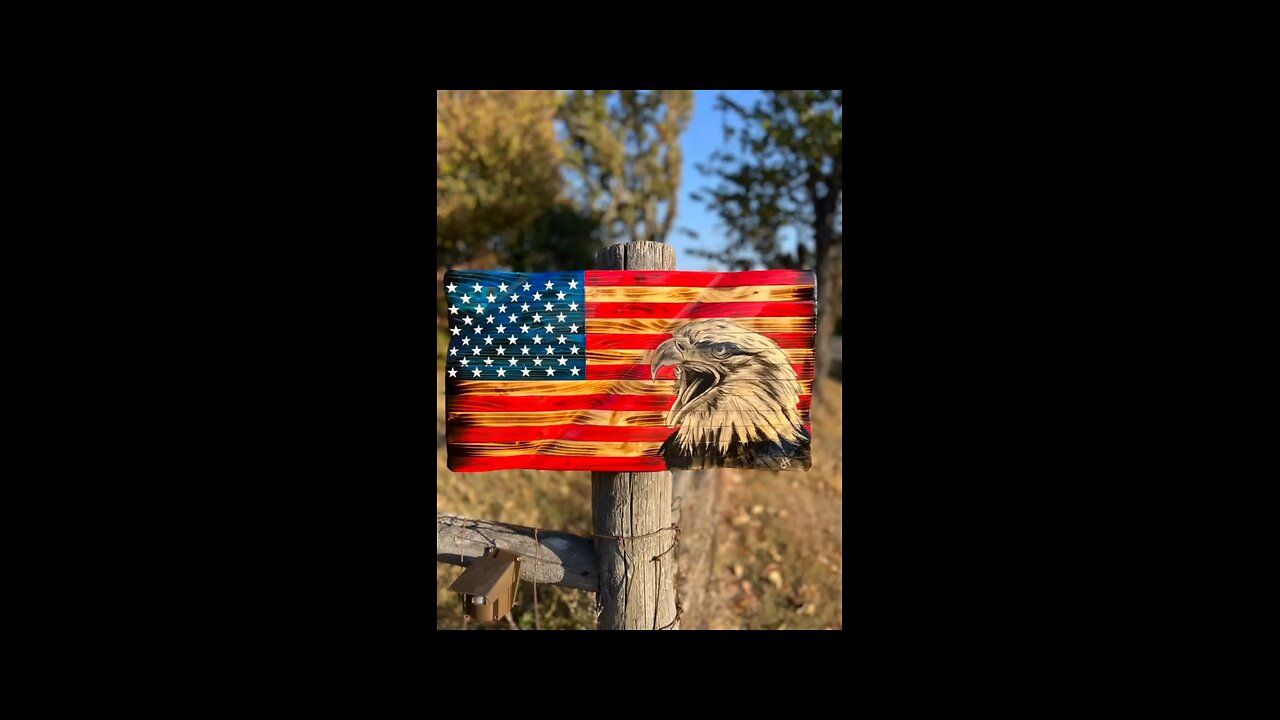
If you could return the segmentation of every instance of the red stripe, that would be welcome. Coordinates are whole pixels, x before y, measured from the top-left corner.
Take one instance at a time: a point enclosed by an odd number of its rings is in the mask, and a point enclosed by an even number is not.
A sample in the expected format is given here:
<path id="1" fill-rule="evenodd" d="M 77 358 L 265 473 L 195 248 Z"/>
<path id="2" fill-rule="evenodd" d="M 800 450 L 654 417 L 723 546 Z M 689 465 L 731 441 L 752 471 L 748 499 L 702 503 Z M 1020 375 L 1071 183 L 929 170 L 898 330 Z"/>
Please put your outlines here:
<path id="1" fill-rule="evenodd" d="M 502 427 L 454 427 L 449 429 L 447 443 L 454 444 L 489 442 L 521 442 L 548 439 L 607 442 L 663 442 L 679 429 L 664 426 L 629 427 L 566 424 L 561 425 L 524 427 L 520 426 Z M 812 426 L 805 424 L 804 428 L 812 434 Z"/>
<path id="2" fill-rule="evenodd" d="M 602 334 L 586 334 L 586 346 L 587 350 L 600 349 L 653 349 L 672 336 L 668 334 Z M 759 333 L 775 342 L 780 348 L 789 349 L 813 348 L 815 333 Z"/>
<path id="3" fill-rule="evenodd" d="M 635 427 L 561 424 L 563 425 L 521 427 L 456 427 L 448 429 L 448 443 L 505 442 L 519 442 L 549 439 L 609 442 L 663 442 L 676 430 L 665 426 Z"/>
<path id="4" fill-rule="evenodd" d="M 447 397 L 447 412 L 514 412 L 584 410 L 594 409 L 605 410 L 667 411 L 674 402 L 674 395 L 632 395 L 587 394 L 564 396 L 509 396 L 453 395 Z M 799 396 L 798 409 L 805 412 L 811 409 L 811 395 L 803 394 Z"/>
<path id="5" fill-rule="evenodd" d="M 726 302 L 692 303 L 605 303 L 587 303 L 585 317 L 589 319 L 598 318 L 725 318 L 748 317 L 802 317 L 814 315 L 815 302 Z"/>
<path id="6" fill-rule="evenodd" d="M 594 364 L 588 363 L 586 377 L 589 380 L 620 379 L 642 379 L 647 380 L 651 379 L 651 370 L 649 365 L 615 364 Z M 793 364 L 792 366 L 800 379 L 811 379 L 813 375 L 813 364 L 807 362 L 803 364 Z M 662 366 L 658 371 L 656 379 L 660 380 L 669 379 L 675 379 L 675 366 Z"/>
<path id="7" fill-rule="evenodd" d="M 571 470 L 582 471 L 660 471 L 666 469 L 665 462 L 662 457 L 571 457 L 536 455 L 497 457 L 459 457 L 450 453 L 448 459 L 448 469 L 457 472 L 481 472 L 506 469 Z"/>
<path id="8" fill-rule="evenodd" d="M 674 395 L 640 395 L 585 394 L 558 396 L 500 396 L 478 395 L 447 395 L 447 412 L 523 412 L 577 410 L 634 410 L 667 411 L 674 402 Z"/>
<path id="9" fill-rule="evenodd" d="M 812 436 L 812 425 L 810 424 L 806 424 L 802 426 L 809 434 L 811 438 Z"/>
<path id="10" fill-rule="evenodd" d="M 727 287 L 769 285 L 813 285 L 816 277 L 812 271 L 766 270 L 728 273 L 673 271 L 640 272 L 634 271 L 585 271 L 585 285 L 595 287 L 609 286 L 682 287 Z"/>

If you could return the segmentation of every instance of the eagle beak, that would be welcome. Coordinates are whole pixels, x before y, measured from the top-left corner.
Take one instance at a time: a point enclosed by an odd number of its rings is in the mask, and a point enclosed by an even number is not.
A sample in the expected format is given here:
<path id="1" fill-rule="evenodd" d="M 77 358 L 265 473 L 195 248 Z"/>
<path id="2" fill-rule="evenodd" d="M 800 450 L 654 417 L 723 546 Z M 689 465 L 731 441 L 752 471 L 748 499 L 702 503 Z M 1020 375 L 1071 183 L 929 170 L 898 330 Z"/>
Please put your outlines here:
<path id="1" fill-rule="evenodd" d="M 651 378 L 656 380 L 656 375 L 661 367 L 669 365 L 677 365 L 684 359 L 682 349 L 673 338 L 664 342 L 655 349 L 651 362 Z"/>

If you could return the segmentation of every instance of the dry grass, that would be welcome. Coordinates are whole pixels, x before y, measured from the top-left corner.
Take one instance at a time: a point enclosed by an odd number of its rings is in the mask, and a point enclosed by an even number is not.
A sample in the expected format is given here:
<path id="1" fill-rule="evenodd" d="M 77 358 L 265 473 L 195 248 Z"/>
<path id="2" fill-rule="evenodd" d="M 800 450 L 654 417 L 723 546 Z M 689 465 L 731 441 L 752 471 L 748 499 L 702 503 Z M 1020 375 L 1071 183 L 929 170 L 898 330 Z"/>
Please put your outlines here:
<path id="1" fill-rule="evenodd" d="M 703 607 L 686 617 L 698 617 L 697 626 L 715 629 L 817 629 L 842 627 L 842 381 L 832 378 L 824 388 L 825 399 L 814 398 L 814 465 L 810 473 L 723 470 L 713 571 Z M 487 473 L 453 473 L 446 468 L 443 372 L 437 372 L 437 510 L 584 535 L 591 531 L 590 474 L 535 471 L 503 471 Z M 545 629 L 589 629 L 595 627 L 595 594 L 551 586 L 538 586 L 540 625 Z M 462 628 L 461 603 L 445 589 L 463 570 L 457 566 L 437 564 L 437 628 Z M 535 626 L 530 583 L 522 583 L 514 618 L 521 629 Z M 689 562 L 689 548 L 684 547 L 682 561 Z"/>

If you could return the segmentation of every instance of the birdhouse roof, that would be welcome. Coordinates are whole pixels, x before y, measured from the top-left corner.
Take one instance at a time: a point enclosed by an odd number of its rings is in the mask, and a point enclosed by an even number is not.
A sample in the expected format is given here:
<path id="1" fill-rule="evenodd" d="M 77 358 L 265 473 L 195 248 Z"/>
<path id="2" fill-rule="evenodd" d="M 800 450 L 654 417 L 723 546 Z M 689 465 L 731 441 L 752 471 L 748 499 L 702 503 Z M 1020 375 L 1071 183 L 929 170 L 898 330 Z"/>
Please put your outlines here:
<path id="1" fill-rule="evenodd" d="M 508 551 L 498 550 L 495 555 L 477 558 L 450 587 L 450 591 L 476 596 L 496 596 L 504 587 L 504 583 L 510 583 L 512 579 L 507 570 L 515 573 L 515 563 L 519 556 Z"/>

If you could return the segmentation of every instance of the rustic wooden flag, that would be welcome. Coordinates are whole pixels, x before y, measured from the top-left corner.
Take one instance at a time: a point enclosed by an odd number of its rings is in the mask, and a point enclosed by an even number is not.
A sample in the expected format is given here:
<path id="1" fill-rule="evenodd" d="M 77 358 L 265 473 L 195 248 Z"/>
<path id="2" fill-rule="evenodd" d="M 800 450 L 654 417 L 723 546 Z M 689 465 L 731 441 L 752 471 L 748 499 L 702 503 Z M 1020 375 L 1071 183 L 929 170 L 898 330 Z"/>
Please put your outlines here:
<path id="1" fill-rule="evenodd" d="M 779 270 L 724 273 L 668 271 L 607 271 L 524 273 L 449 271 L 445 277 L 450 329 L 446 384 L 448 468 L 457 472 L 475 472 L 517 468 L 553 470 L 648 471 L 726 467 L 808 470 L 811 465 L 809 416 L 814 365 L 815 302 L 813 272 Z"/>

